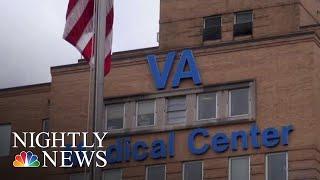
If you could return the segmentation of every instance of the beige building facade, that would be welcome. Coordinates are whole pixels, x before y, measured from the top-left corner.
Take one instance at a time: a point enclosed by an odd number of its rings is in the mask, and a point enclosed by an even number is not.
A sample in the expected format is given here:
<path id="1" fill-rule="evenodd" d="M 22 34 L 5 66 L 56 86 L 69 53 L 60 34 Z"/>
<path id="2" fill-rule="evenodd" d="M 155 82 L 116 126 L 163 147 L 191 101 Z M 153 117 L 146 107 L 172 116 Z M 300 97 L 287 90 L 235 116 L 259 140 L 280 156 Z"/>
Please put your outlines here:
<path id="1" fill-rule="evenodd" d="M 276 0 L 272 1 L 256 0 L 160 0 L 160 26 L 158 47 L 114 53 L 111 71 L 105 78 L 105 101 L 106 113 L 103 121 L 102 130 L 110 132 L 106 141 L 111 153 L 113 162 L 102 168 L 104 179 L 124 179 L 140 180 L 144 179 L 189 180 L 207 179 L 226 180 L 315 180 L 320 179 L 320 122 L 320 43 L 319 38 L 320 4 L 319 0 Z M 12 132 L 39 131 L 64 132 L 87 131 L 91 129 L 88 120 L 88 112 L 90 77 L 89 66 L 81 61 L 79 63 L 51 68 L 52 82 L 48 83 L 0 90 L 0 128 L 3 137 Z M 84 169 L 76 168 L 71 169 L 57 168 L 18 169 L 11 166 L 14 157 L 21 149 L 12 148 L 12 138 L 4 140 L 0 158 L 1 176 L 22 179 L 27 177 L 39 179 L 82 179 Z M 151 55 L 156 58 L 161 78 L 165 77 L 164 71 L 169 54 L 174 52 L 173 64 L 164 88 L 157 88 L 156 79 L 147 57 Z M 181 72 L 191 72 L 194 66 L 202 83 L 197 83 L 193 78 L 195 74 L 180 79 L 177 87 L 173 87 L 186 52 L 192 53 L 193 58 L 188 57 Z M 195 66 L 189 65 L 195 61 Z"/>

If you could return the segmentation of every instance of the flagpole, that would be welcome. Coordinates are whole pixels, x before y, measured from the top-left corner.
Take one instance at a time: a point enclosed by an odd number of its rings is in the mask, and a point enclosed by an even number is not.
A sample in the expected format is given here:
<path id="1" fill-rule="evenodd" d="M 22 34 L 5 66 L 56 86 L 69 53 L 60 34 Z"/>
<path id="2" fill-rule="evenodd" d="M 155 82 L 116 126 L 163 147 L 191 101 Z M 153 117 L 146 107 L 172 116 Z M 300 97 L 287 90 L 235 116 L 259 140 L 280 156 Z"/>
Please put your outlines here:
<path id="1" fill-rule="evenodd" d="M 95 70 L 94 75 L 94 88 L 93 117 L 94 115 L 92 127 L 94 132 L 102 132 L 102 121 L 104 118 L 104 71 L 105 49 L 105 42 L 106 20 L 106 14 L 107 0 L 95 0 L 94 30 L 95 32 L 94 56 L 94 66 Z M 95 157 L 92 166 L 92 180 L 102 180 L 102 175 L 101 170 L 95 166 L 96 164 L 96 159 Z M 94 145 L 94 151 L 98 150 L 97 146 L 98 142 L 97 142 L 96 138 L 93 138 Z"/>

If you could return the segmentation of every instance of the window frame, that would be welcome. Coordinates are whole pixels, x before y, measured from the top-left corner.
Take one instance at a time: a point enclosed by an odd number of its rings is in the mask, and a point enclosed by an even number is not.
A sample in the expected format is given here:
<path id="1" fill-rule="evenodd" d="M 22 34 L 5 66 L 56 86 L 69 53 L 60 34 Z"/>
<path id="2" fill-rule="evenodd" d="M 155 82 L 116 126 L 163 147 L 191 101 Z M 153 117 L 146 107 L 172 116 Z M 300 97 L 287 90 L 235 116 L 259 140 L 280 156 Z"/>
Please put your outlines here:
<path id="1" fill-rule="evenodd" d="M 148 177 L 148 173 L 149 167 L 157 167 L 164 166 L 164 174 L 165 180 L 167 179 L 167 168 L 166 164 L 159 164 L 155 165 L 150 165 L 146 166 L 145 171 L 145 180 L 149 180 Z"/>
<path id="2" fill-rule="evenodd" d="M 13 131 L 12 130 L 12 124 L 10 123 L 2 123 L 4 124 L 0 124 L 0 126 L 10 126 L 9 141 L 9 150 L 8 154 L 4 155 L 0 155 L 0 159 L 2 157 L 6 157 L 10 156 L 11 153 L 12 141 L 11 135 Z"/>
<path id="3" fill-rule="evenodd" d="M 245 156 L 243 156 L 229 157 L 228 168 L 228 180 L 232 180 L 231 177 L 232 179 L 231 175 L 232 171 L 231 164 L 232 166 L 232 160 L 237 159 L 241 159 L 248 158 L 248 172 L 249 170 L 248 174 L 249 178 L 248 176 L 249 179 L 247 180 L 251 180 L 251 156 L 249 155 Z"/>
<path id="4" fill-rule="evenodd" d="M 50 132 L 50 130 L 48 129 L 50 129 L 49 125 L 50 126 L 49 122 L 49 118 L 44 118 L 46 119 L 42 119 L 42 132 Z M 45 142 L 45 134 L 42 134 L 41 139 L 42 146 Z M 47 130 L 44 128 L 47 127 Z"/>
<path id="5" fill-rule="evenodd" d="M 120 103 L 106 104 L 105 105 L 105 122 L 104 129 L 107 131 L 120 131 L 124 129 L 125 127 L 125 118 L 126 108 L 125 104 L 127 103 L 121 102 Z M 122 128 L 116 129 L 108 129 L 108 113 L 107 106 L 116 105 L 118 104 L 122 104 L 123 108 L 123 111 L 122 115 L 123 113 L 122 121 L 123 123 Z"/>
<path id="6" fill-rule="evenodd" d="M 165 104 L 166 108 L 165 106 L 166 114 L 166 124 L 171 125 L 185 124 L 187 120 L 187 95 L 181 95 L 177 96 L 170 96 L 166 97 Z M 175 111 L 170 111 L 168 110 L 169 100 L 170 99 L 181 98 L 179 97 L 184 97 L 185 101 L 185 108 L 184 113 L 185 111 L 185 117 L 184 121 L 174 122 L 170 122 L 169 119 L 169 113 L 172 112 L 178 112 L 183 110 Z"/>
<path id="7" fill-rule="evenodd" d="M 200 122 L 205 121 L 213 121 L 218 120 L 219 107 L 218 106 L 218 92 L 214 91 L 210 92 L 199 93 L 195 95 L 197 96 L 196 101 L 197 105 L 195 106 L 197 106 L 196 109 L 196 121 Z M 202 95 L 211 94 L 214 93 L 215 95 L 216 100 L 215 105 L 216 110 L 215 117 L 212 118 L 202 119 L 199 118 L 199 96 Z"/>
<path id="8" fill-rule="evenodd" d="M 214 15 L 203 17 L 203 22 L 202 37 L 202 41 L 204 42 L 208 41 L 212 41 L 221 40 L 222 38 L 222 15 L 220 14 L 216 14 L 218 15 Z M 220 18 L 220 25 L 218 26 L 213 26 L 218 28 L 219 27 L 220 27 L 220 31 L 218 35 L 219 37 L 220 38 L 212 39 L 205 39 L 205 31 L 210 28 L 206 28 L 206 20 L 211 18 Z"/>
<path id="9" fill-rule="evenodd" d="M 114 171 L 119 170 L 121 174 L 121 176 L 120 180 L 124 179 L 123 178 L 123 169 L 121 168 L 117 168 L 115 169 L 105 169 L 101 171 L 102 173 L 100 174 L 102 174 L 101 178 L 104 180 L 104 172 L 109 171 Z"/>
<path id="10" fill-rule="evenodd" d="M 135 123 L 136 128 L 141 128 L 152 127 L 156 126 L 157 123 L 156 122 L 157 118 L 156 120 L 156 99 L 145 99 L 143 100 L 139 100 L 135 102 L 135 115 L 136 125 Z M 143 126 L 139 126 L 138 124 L 138 120 L 140 119 L 138 119 L 139 113 L 138 115 L 139 111 L 139 102 L 143 102 L 145 101 L 153 101 L 153 116 L 154 120 L 152 125 Z"/>
<path id="11" fill-rule="evenodd" d="M 239 11 L 234 13 L 234 17 L 233 30 L 233 36 L 236 37 L 248 36 L 252 36 L 253 34 L 253 28 L 254 18 L 254 14 L 253 10 L 247 10 L 243 11 Z M 244 23 L 237 23 L 237 15 L 242 13 L 251 13 L 251 22 L 247 22 L 247 23 L 251 23 L 251 34 L 241 34 L 237 35 L 235 30 L 236 30 L 235 28 L 236 26 L 242 24 L 246 24 Z"/>
<path id="12" fill-rule="evenodd" d="M 182 180 L 185 180 L 185 164 L 190 164 L 198 162 L 201 162 L 201 172 L 202 170 L 201 175 L 202 175 L 201 180 L 205 179 L 204 178 L 204 162 L 202 161 L 186 161 L 182 163 L 183 168 L 182 166 L 183 171 L 182 172 Z"/>
<path id="13" fill-rule="evenodd" d="M 253 14 L 253 10 L 246 10 L 244 11 L 235 12 L 234 15 L 234 25 L 241 24 L 243 23 L 237 23 L 237 16 L 238 14 L 251 13 L 251 22 L 252 24 L 254 19 Z"/>
<path id="14" fill-rule="evenodd" d="M 288 164 L 288 152 L 277 152 L 275 153 L 269 153 L 265 155 L 265 176 L 266 180 L 268 180 L 268 172 L 269 174 L 268 167 L 268 158 L 270 155 L 274 155 L 285 154 L 286 162 L 286 180 L 290 179 L 288 177 L 289 173 Z"/>
<path id="15" fill-rule="evenodd" d="M 252 99 L 251 101 L 251 94 L 250 89 L 251 87 L 249 86 L 247 87 L 242 87 L 231 89 L 228 90 L 228 110 L 227 108 L 228 114 L 228 118 L 243 118 L 241 117 L 245 118 L 250 116 L 251 113 L 252 115 L 251 105 L 252 107 L 251 103 Z M 233 115 L 232 114 L 232 108 L 231 110 L 232 105 L 231 102 L 232 104 L 231 92 L 234 90 L 238 90 L 240 89 L 248 89 L 248 112 L 247 114 Z"/>

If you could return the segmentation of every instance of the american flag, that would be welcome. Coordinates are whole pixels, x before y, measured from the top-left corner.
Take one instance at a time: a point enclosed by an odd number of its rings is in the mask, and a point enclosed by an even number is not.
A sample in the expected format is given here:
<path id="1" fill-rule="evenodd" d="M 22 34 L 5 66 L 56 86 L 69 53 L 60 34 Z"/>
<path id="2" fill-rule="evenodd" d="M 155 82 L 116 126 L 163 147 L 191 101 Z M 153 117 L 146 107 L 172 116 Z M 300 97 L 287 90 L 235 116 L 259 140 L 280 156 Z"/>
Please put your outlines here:
<path id="1" fill-rule="evenodd" d="M 66 15 L 66 23 L 63 38 L 77 48 L 87 61 L 89 62 L 93 60 L 94 40 L 94 0 L 69 0 L 68 8 Z M 104 74 L 106 75 L 109 73 L 111 64 L 111 58 L 112 36 L 112 30 L 114 14 L 113 7 L 113 0 L 105 0 L 108 1 L 107 6 L 106 23 L 105 46 L 105 53 Z"/>

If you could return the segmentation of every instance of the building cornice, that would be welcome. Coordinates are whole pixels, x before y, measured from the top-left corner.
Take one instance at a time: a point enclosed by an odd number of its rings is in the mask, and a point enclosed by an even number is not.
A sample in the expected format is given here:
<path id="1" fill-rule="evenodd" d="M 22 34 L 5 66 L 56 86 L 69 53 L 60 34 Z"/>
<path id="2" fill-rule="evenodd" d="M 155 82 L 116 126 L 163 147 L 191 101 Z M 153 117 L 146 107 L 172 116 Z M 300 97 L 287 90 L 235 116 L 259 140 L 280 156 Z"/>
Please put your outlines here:
<path id="1" fill-rule="evenodd" d="M 40 84 L 36 84 L 24 86 L 14 87 L 2 89 L 0 89 L 0 98 L 4 97 L 17 96 L 31 94 L 45 93 L 50 92 L 51 83 L 42 83 Z"/>

